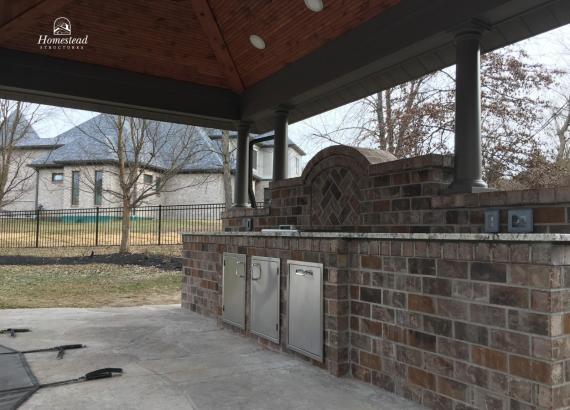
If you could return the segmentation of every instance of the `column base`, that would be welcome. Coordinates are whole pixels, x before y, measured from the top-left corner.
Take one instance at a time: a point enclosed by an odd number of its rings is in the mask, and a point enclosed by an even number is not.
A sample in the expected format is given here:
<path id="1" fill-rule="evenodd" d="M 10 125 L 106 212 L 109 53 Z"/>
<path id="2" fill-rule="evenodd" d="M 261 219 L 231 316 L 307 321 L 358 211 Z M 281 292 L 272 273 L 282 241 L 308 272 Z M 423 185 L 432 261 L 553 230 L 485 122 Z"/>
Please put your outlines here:
<path id="1" fill-rule="evenodd" d="M 481 180 L 476 181 L 454 181 L 448 188 L 445 193 L 447 194 L 470 193 L 476 193 L 494 191 L 496 190 L 492 188 L 489 188 L 485 182 Z"/>
<path id="2" fill-rule="evenodd" d="M 251 206 L 248 202 L 247 204 L 233 204 L 231 208 L 232 209 L 236 209 L 251 208 Z"/>

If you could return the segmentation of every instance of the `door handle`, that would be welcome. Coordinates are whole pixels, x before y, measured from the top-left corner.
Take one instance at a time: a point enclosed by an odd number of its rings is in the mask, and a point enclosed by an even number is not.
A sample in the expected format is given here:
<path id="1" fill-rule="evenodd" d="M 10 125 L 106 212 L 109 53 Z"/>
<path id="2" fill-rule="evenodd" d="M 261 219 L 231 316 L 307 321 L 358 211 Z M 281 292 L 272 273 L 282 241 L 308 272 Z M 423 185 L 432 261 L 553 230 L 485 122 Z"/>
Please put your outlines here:
<path id="1" fill-rule="evenodd" d="M 242 261 L 238 260 L 236 262 L 236 266 L 235 275 L 239 278 L 245 278 L 245 274 L 242 275 L 238 273 L 239 264 L 240 265 L 244 265 L 244 263 Z"/>
<path id="2" fill-rule="evenodd" d="M 251 279 L 252 281 L 256 281 L 260 279 L 262 274 L 261 264 L 257 263 L 253 263 L 252 266 L 252 275 Z M 259 275 L 256 277 L 254 274 L 255 268 L 256 266 L 259 270 Z"/>
<path id="3" fill-rule="evenodd" d="M 312 270 L 296 269 L 295 272 L 296 275 L 301 276 L 313 276 L 313 272 Z"/>

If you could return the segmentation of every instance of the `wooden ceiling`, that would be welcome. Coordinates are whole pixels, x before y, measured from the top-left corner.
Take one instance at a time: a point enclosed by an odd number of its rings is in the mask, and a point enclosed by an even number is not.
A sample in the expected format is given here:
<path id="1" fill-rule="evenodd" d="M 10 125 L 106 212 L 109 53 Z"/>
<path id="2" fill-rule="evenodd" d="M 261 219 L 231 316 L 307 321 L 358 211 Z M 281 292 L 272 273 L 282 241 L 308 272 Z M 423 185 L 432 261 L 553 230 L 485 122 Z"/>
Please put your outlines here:
<path id="1" fill-rule="evenodd" d="M 163 0 L 159 2 L 155 0 L 0 0 L 0 47 L 88 63 L 139 73 L 229 89 L 239 93 L 273 74 L 398 3 L 401 0 L 324 0 L 324 10 L 317 13 L 310 11 L 301 0 Z M 72 23 L 72 36 L 89 36 L 88 45 L 81 50 L 41 50 L 37 44 L 39 34 L 51 35 L 54 18 L 66 16 Z M 267 43 L 264 50 L 255 49 L 248 40 L 251 34 L 259 35 Z"/>

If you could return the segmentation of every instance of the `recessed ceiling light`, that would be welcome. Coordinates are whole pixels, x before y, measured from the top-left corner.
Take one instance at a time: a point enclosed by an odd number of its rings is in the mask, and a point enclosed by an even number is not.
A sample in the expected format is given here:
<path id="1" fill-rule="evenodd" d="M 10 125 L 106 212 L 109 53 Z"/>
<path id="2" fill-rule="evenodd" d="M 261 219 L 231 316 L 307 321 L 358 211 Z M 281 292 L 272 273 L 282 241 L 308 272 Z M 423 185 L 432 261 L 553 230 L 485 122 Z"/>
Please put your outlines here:
<path id="1" fill-rule="evenodd" d="M 250 39 L 251 44 L 256 48 L 262 50 L 263 48 L 264 50 L 266 46 L 265 42 L 260 36 L 256 35 L 250 35 L 249 39 Z"/>
<path id="2" fill-rule="evenodd" d="M 304 0 L 305 4 L 311 11 L 315 12 L 319 12 L 323 10 L 324 6 L 323 1 L 321 0 Z"/>

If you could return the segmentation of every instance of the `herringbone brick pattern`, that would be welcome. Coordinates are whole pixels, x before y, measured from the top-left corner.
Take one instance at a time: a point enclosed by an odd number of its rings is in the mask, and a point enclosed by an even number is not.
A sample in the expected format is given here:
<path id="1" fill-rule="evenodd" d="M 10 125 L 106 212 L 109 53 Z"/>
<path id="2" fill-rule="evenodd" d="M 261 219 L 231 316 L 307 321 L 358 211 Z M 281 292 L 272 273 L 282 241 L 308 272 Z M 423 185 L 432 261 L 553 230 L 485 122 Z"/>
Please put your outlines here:
<path id="1" fill-rule="evenodd" d="M 312 186 L 311 195 L 311 223 L 315 226 L 326 226 L 331 227 L 360 225 L 361 214 L 360 210 L 361 192 L 359 188 L 359 182 L 356 176 L 350 171 L 344 168 L 333 168 L 324 172 L 315 179 Z"/>

